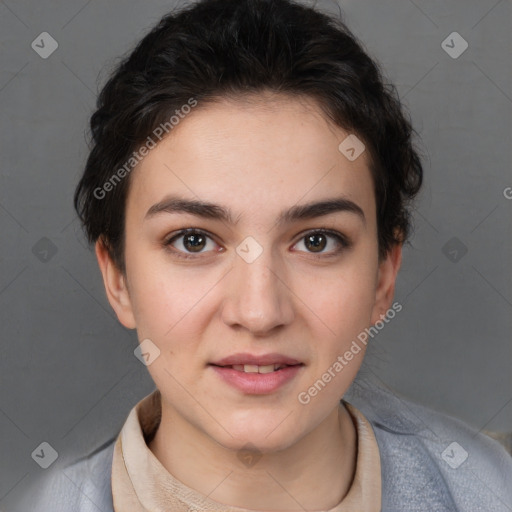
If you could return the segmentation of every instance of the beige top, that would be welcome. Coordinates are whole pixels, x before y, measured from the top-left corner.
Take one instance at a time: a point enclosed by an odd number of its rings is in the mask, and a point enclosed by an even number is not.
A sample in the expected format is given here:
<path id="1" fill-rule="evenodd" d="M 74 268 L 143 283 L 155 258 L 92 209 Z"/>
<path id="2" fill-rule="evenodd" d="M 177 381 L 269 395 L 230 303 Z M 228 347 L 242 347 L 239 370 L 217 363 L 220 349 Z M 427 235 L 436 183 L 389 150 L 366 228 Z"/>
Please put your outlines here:
<path id="1" fill-rule="evenodd" d="M 188 487 L 171 475 L 164 467 L 149 448 L 148 444 L 156 433 L 161 417 L 160 391 L 156 390 L 137 403 L 130 413 L 115 443 L 112 467 L 112 492 L 115 512 L 190 512 L 195 511 L 220 512 L 255 512 L 253 510 L 221 504 Z M 371 426 L 361 412 L 347 402 L 341 402 L 340 407 L 345 406 L 354 421 L 357 433 L 357 455 L 355 477 L 347 494 L 342 501 L 327 512 L 379 512 L 381 508 L 381 470 L 379 449 Z"/>

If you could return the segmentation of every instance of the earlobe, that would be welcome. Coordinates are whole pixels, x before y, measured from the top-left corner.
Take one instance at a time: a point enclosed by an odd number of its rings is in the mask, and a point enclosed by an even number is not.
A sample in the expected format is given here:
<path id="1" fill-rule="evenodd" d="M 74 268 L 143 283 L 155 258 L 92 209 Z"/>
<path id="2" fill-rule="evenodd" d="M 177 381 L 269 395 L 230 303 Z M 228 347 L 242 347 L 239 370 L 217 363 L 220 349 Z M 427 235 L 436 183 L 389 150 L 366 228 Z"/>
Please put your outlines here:
<path id="1" fill-rule="evenodd" d="M 95 252 L 102 275 L 107 297 L 111 306 L 114 310 L 121 324 L 130 329 L 134 329 L 136 325 L 129 293 L 126 284 L 126 278 L 113 261 L 105 245 L 102 240 L 98 240 L 95 245 Z"/>
<path id="2" fill-rule="evenodd" d="M 381 319 L 381 315 L 385 315 L 386 311 L 390 308 L 394 295 L 396 279 L 401 264 L 402 256 L 402 244 L 396 243 L 389 251 L 386 257 L 379 265 L 377 285 L 375 293 L 375 302 L 371 317 L 371 323 L 373 324 Z"/>

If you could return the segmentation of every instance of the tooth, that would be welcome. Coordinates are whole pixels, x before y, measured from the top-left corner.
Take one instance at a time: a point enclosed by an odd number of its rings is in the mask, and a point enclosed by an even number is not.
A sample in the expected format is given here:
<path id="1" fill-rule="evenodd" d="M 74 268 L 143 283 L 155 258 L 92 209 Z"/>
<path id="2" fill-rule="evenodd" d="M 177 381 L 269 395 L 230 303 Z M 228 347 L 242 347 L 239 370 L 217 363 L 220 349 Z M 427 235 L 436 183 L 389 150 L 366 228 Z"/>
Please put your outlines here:
<path id="1" fill-rule="evenodd" d="M 274 371 L 276 365 L 272 364 L 271 365 L 259 366 L 258 368 L 258 372 L 261 373 L 270 373 Z"/>
<path id="2" fill-rule="evenodd" d="M 232 368 L 235 370 L 240 371 L 244 371 L 244 365 L 232 365 Z"/>
<path id="3" fill-rule="evenodd" d="M 243 368 L 244 368 L 244 372 L 251 373 L 258 373 L 258 365 L 250 365 L 246 364 Z"/>

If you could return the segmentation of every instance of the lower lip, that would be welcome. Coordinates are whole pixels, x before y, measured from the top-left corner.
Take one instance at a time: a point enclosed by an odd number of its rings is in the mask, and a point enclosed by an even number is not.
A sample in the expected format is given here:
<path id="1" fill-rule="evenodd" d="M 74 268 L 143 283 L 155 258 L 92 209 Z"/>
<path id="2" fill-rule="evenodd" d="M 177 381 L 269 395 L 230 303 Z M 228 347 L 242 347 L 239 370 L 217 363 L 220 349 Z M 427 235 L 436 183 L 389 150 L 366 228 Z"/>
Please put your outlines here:
<path id="1" fill-rule="evenodd" d="M 248 373 L 232 369 L 232 368 L 209 365 L 224 381 L 243 392 L 247 394 L 267 394 L 272 393 L 291 380 L 299 373 L 303 365 L 295 365 L 286 367 L 280 370 L 269 373 Z"/>

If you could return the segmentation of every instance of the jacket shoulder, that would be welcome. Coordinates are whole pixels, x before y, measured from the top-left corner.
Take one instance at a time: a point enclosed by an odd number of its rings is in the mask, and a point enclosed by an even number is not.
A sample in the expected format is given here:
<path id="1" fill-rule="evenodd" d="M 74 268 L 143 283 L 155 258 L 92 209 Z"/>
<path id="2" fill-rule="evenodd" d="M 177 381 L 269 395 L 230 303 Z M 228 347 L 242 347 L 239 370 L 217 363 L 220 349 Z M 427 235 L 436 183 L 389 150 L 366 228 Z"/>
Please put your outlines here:
<path id="1" fill-rule="evenodd" d="M 362 382 L 356 380 L 344 398 L 360 409 L 373 427 L 381 455 L 383 511 L 406 511 L 410 512 L 427 510 L 446 511 L 481 511 L 510 512 L 512 508 L 512 458 L 502 445 L 489 437 L 480 433 L 460 420 L 411 401 L 388 389 L 369 381 Z"/>
<path id="2" fill-rule="evenodd" d="M 62 468 L 57 468 L 49 473 L 45 473 L 40 479 L 36 481 L 26 494 L 26 498 L 20 505 L 20 510 L 30 510 L 34 512 L 113 512 L 113 506 L 111 484 L 111 475 L 113 451 L 117 437 L 111 439 L 84 457 L 76 460 Z"/>

